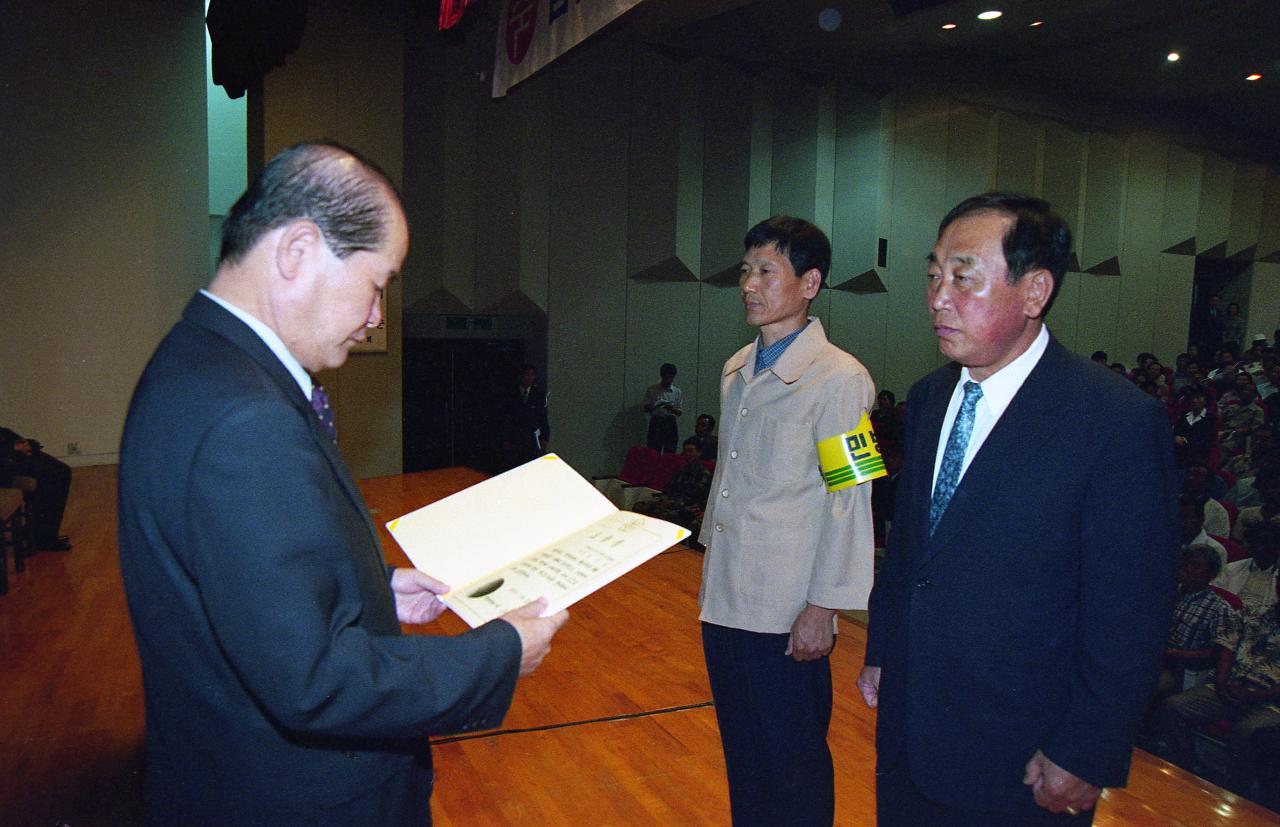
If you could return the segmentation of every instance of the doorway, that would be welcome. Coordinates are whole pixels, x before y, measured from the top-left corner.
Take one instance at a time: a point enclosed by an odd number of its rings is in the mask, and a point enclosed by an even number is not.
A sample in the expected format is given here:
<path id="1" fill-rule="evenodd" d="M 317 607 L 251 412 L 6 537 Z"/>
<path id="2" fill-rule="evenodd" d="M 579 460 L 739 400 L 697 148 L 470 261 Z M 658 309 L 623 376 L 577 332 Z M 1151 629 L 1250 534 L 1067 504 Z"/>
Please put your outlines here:
<path id="1" fill-rule="evenodd" d="M 524 363 L 524 344 L 517 339 L 405 339 L 403 343 L 403 463 L 405 473 L 464 465 L 490 474 L 504 470 L 502 444 L 505 437 L 508 404 L 520 366 Z"/>

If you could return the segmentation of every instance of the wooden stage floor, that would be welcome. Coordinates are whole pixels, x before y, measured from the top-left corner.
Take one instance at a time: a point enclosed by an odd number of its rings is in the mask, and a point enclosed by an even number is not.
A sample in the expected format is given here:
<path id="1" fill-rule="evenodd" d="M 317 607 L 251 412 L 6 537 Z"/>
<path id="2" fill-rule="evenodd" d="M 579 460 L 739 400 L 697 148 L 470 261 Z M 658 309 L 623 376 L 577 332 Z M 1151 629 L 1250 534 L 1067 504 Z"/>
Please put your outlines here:
<path id="1" fill-rule="evenodd" d="M 437 788 L 431 804 L 437 825 L 727 825 L 727 796 L 716 726 L 702 660 L 696 602 L 701 556 L 679 546 L 575 606 L 549 657 L 535 674 L 521 682 L 503 728 L 436 741 Z M 139 782 L 144 731 L 140 674 L 117 563 L 114 466 L 76 469 L 65 527 L 76 547 L 71 553 L 43 553 L 27 561 L 27 572 L 11 577 L 11 592 L 0 600 L 0 824 L 19 827 L 139 824 Z M 1138 750 L 1128 789 L 1107 791 L 1094 823 L 1100 825 L 1278 825 L 1279 816 Z M 872 825 L 874 713 L 864 707 L 852 683 L 861 665 L 864 629 L 846 621 L 833 660 L 835 700 L 830 739 L 836 763 L 838 825 Z M 366 480 L 361 485 L 379 523 L 482 478 L 477 472 L 454 470 Z M 466 627 L 449 613 L 430 627 L 410 629 L 414 633 L 455 633 Z M 403 565 L 403 553 L 384 532 L 388 560 Z"/>

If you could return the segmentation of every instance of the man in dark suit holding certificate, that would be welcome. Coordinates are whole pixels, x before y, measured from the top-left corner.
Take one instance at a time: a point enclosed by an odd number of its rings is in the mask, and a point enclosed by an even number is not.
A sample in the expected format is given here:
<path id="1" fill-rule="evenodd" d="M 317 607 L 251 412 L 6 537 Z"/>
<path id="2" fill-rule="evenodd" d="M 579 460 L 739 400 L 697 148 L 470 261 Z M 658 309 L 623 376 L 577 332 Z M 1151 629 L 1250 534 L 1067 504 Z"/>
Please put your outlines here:
<path id="1" fill-rule="evenodd" d="M 927 303 L 942 353 L 955 361 L 918 381 L 910 392 L 902 473 L 885 563 L 871 597 L 866 665 L 857 683 L 868 704 L 877 707 L 877 805 L 880 825 L 1008 825 L 1089 823 L 1101 788 L 1126 783 L 1133 736 L 1159 669 L 1172 604 L 1177 543 L 1170 426 L 1161 406 L 1118 377 L 1068 352 L 1048 332 L 1042 321 L 1062 283 L 1070 248 L 1070 230 L 1040 199 L 990 193 L 963 201 L 944 218 L 928 264 Z"/>
<path id="2" fill-rule="evenodd" d="M 417 571 L 385 567 L 375 526 L 336 448 L 324 396 L 309 374 L 341 365 L 366 328 L 380 322 L 380 296 L 405 259 L 409 233 L 398 197 L 383 173 L 342 147 L 312 144 L 293 147 L 274 158 L 225 219 L 219 265 L 212 284 L 193 299 L 153 357 L 135 390 L 125 429 L 119 470 L 120 559 L 144 676 L 147 725 L 145 797 L 147 823 L 195 825 L 429 824 L 432 777 L 428 735 L 496 726 L 508 708 L 517 678 L 538 666 L 565 614 L 539 620 L 537 603 L 458 637 L 404 636 L 399 623 L 424 623 L 439 616 L 444 585 Z"/>

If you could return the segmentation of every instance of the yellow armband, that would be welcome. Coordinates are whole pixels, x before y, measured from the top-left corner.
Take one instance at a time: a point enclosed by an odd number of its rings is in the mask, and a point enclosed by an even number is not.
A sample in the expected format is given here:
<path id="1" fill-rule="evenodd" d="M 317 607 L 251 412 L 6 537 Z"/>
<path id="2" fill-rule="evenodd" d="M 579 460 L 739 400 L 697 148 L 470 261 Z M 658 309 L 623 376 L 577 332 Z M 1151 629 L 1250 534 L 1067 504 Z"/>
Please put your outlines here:
<path id="1" fill-rule="evenodd" d="M 864 411 L 859 424 L 851 431 L 821 440 L 816 444 L 822 475 L 828 491 L 836 491 L 873 480 L 888 474 L 878 446 L 868 413 Z"/>

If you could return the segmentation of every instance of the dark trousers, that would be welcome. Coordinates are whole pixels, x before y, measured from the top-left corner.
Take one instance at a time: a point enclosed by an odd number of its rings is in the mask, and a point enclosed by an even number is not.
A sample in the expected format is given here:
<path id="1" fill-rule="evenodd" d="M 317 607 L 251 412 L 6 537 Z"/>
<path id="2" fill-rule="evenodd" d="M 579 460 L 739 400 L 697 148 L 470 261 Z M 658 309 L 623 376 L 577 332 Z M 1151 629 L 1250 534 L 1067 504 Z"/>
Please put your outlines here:
<path id="1" fill-rule="evenodd" d="M 876 778 L 877 827 L 1013 827 L 1086 827 L 1092 823 L 1094 810 L 1087 810 L 1073 816 L 1065 813 L 1053 813 L 1035 804 L 1031 788 L 1027 786 L 1025 798 L 1011 803 L 1011 812 L 995 812 L 965 809 L 930 800 L 924 796 L 911 777 L 905 755 L 898 765 L 885 773 L 877 771 Z"/>
<path id="2" fill-rule="evenodd" d="M 672 453 L 676 452 L 678 432 L 676 419 L 672 416 L 650 416 L 647 437 L 647 446 L 662 453 Z"/>
<path id="3" fill-rule="evenodd" d="M 785 654 L 788 634 L 763 634 L 702 623 L 703 645 L 727 770 L 733 825 L 832 825 L 834 817 L 834 775 L 831 754 L 826 741 L 832 706 L 832 688 L 829 658 L 800 663 Z"/>
<path id="4" fill-rule="evenodd" d="M 37 545 L 47 544 L 57 538 L 67 502 L 71 477 L 71 468 L 61 461 L 41 451 L 37 451 L 28 456 L 18 455 L 14 470 L 17 475 L 32 477 L 37 480 L 37 490 L 24 494 L 26 503 L 31 514 Z"/>

